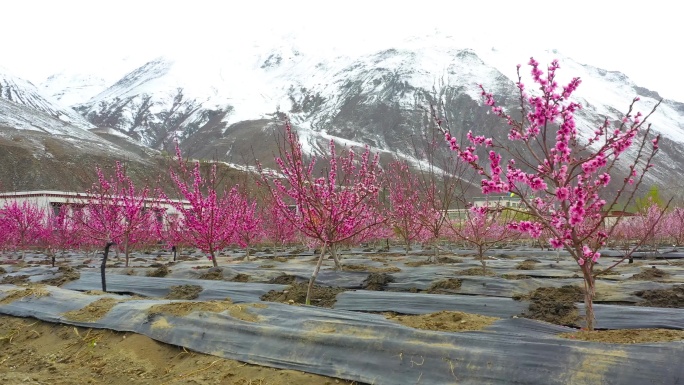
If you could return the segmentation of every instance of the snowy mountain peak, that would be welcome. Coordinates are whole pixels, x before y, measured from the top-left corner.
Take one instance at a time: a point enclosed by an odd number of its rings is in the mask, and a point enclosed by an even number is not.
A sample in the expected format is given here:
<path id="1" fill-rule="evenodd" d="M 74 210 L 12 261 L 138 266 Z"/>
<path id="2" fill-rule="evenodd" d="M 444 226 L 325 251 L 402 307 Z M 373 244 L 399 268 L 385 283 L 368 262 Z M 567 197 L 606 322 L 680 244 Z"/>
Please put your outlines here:
<path id="1" fill-rule="evenodd" d="M 492 92 L 505 108 L 516 109 L 517 64 L 523 65 L 520 71 L 526 84 L 531 85 L 528 66 L 529 56 L 521 56 L 520 51 L 455 43 L 451 37 L 438 34 L 408 39 L 388 47 L 373 48 L 369 45 L 343 53 L 331 47 L 315 49 L 296 39 L 283 39 L 262 45 L 248 43 L 202 54 L 185 51 L 139 63 L 111 82 L 110 86 L 74 108 L 99 128 L 115 130 L 147 146 L 166 150 L 177 137 L 200 156 L 214 157 L 219 154 L 227 160 L 249 141 L 254 144 L 272 122 L 285 112 L 309 143 L 305 147 L 313 151 L 331 138 L 342 143 L 368 144 L 380 152 L 409 156 L 412 138 L 426 131 L 425 107 L 439 100 L 445 101 L 454 114 L 451 120 L 457 129 L 479 131 L 489 135 L 500 135 L 500 122 L 493 118 L 482 102 L 478 84 Z M 603 119 L 618 120 L 636 95 L 643 97 L 637 109 L 647 113 L 660 99 L 658 93 L 638 86 L 622 73 L 598 68 L 578 62 L 556 50 L 546 50 L 532 54 L 544 69 L 554 58 L 560 61 L 557 82 L 563 84 L 578 76 L 583 80 L 574 96 L 584 107 L 578 115 L 578 130 L 590 134 Z M 655 130 L 674 143 L 684 143 L 684 104 L 666 100 L 651 119 Z M 57 79 L 70 79 L 79 84 L 92 83 L 103 77 L 94 72 L 88 76 L 52 78 L 53 95 L 59 95 Z M 64 101 L 74 89 L 66 80 L 62 85 Z"/>
<path id="2" fill-rule="evenodd" d="M 14 76 L 3 70 L 0 74 L 0 98 L 4 99 L 19 106 L 27 107 L 45 114 L 57 120 L 83 130 L 87 130 L 94 127 L 80 115 L 72 109 L 63 107 L 56 101 L 43 95 L 39 89 L 30 82 Z M 40 128 L 23 125 L 21 128 L 39 130 Z"/>

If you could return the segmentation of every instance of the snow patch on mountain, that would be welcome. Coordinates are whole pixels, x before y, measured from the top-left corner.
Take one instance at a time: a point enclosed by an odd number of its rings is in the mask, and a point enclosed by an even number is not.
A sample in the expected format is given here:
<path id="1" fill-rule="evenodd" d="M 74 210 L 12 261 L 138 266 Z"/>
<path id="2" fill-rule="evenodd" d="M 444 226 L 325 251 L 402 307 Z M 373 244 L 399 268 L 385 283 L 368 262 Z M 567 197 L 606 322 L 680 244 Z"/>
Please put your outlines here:
<path id="1" fill-rule="evenodd" d="M 57 102 L 43 95 L 40 90 L 31 83 L 23 79 L 17 77 L 0 67 L 0 98 L 17 105 L 14 107 L 4 102 L 3 110 L 6 112 L 23 107 L 32 109 L 46 115 L 39 118 L 46 126 L 37 126 L 32 124 L 24 118 L 25 113 L 15 116 L 4 114 L 2 118 L 8 123 L 15 122 L 17 129 L 27 129 L 60 132 L 65 133 L 74 127 L 78 129 L 72 135 L 79 136 L 87 135 L 79 130 L 87 130 L 94 127 L 79 114 L 75 111 L 69 108 L 64 108 Z M 56 119 L 55 123 L 47 118 L 48 117 Z"/>

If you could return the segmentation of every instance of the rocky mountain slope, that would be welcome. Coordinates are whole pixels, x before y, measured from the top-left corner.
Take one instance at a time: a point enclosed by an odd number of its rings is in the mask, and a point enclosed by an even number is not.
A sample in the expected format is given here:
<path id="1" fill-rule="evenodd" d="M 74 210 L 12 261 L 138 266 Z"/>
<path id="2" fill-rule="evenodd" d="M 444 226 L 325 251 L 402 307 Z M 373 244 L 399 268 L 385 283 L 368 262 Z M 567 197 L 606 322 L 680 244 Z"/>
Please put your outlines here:
<path id="1" fill-rule="evenodd" d="M 146 149 L 171 151 L 175 140 L 179 140 L 186 156 L 218 160 L 241 165 L 251 163 L 255 157 L 267 163 L 275 151 L 274 131 L 281 127 L 283 117 L 288 116 L 298 130 L 307 153 L 323 152 L 332 138 L 340 145 L 355 146 L 369 145 L 384 156 L 405 158 L 417 165 L 424 161 L 424 136 L 429 142 L 435 134 L 427 108 L 438 101 L 444 104 L 452 128 L 457 134 L 471 130 L 505 140 L 507 131 L 500 120 L 491 115 L 480 99 L 478 83 L 495 94 L 500 103 L 510 109 L 515 109 L 515 65 L 528 59 L 493 49 L 471 49 L 456 47 L 447 40 L 413 39 L 395 47 L 351 55 L 343 55 L 330 50 L 309 50 L 290 42 L 277 42 L 271 46 L 231 47 L 200 55 L 191 52 L 151 60 L 110 83 L 101 80 L 114 78 L 107 68 L 95 69 L 90 73 L 52 76 L 40 88 L 74 109 L 64 111 L 27 99 L 26 106 L 39 108 L 49 116 L 63 122 L 67 119 L 92 135 L 139 148 L 140 154 Z M 535 58 L 545 64 L 556 58 L 560 59 L 559 82 L 563 83 L 575 76 L 582 77 L 582 84 L 575 95 L 584 108 L 579 114 L 578 129 L 588 135 L 605 118 L 618 121 L 634 96 L 641 96 L 638 109 L 647 113 L 660 98 L 657 93 L 638 86 L 623 74 L 579 63 L 555 51 L 536 53 Z M 665 185 L 679 184 L 684 172 L 684 104 L 666 99 L 650 120 L 655 130 L 663 135 L 658 165 L 649 182 Z M 523 75 L 527 76 L 528 69 L 523 64 Z"/>
<path id="2" fill-rule="evenodd" d="M 254 47 L 250 50 L 237 52 L 226 51 L 216 55 L 161 57 L 131 71 L 117 82 L 84 103 L 72 106 L 95 126 L 116 130 L 151 148 L 168 151 L 177 138 L 187 155 L 239 163 L 256 155 L 261 159 L 270 158 L 274 150 L 271 132 L 278 124 L 279 113 L 287 114 L 306 142 L 305 149 L 312 153 L 323 150 L 331 138 L 342 144 L 354 146 L 369 145 L 381 153 L 406 158 L 417 164 L 422 155 L 414 150 L 421 136 L 430 135 L 431 124 L 426 108 L 438 100 L 444 102 L 453 129 L 463 132 L 470 130 L 505 139 L 506 129 L 482 104 L 477 84 L 483 84 L 505 106 L 515 109 L 515 63 L 526 60 L 495 49 L 477 50 L 455 48 L 446 41 L 424 41 L 417 39 L 402 46 L 355 56 L 326 55 L 285 44 L 275 47 Z M 536 58 L 543 64 L 557 57 L 562 64 L 558 74 L 561 83 L 577 75 L 584 81 L 575 95 L 585 108 L 579 114 L 578 128 L 589 134 L 606 117 L 617 122 L 635 95 L 642 97 L 638 109 L 647 113 L 660 98 L 657 93 L 638 86 L 623 74 L 578 63 L 556 52 L 539 52 Z M 663 134 L 661 164 L 652 179 L 665 184 L 678 180 L 684 173 L 679 166 L 684 160 L 680 144 L 684 144 L 684 104 L 666 99 L 651 120 L 654 130 Z M 529 71 L 523 65 L 523 76 Z"/>

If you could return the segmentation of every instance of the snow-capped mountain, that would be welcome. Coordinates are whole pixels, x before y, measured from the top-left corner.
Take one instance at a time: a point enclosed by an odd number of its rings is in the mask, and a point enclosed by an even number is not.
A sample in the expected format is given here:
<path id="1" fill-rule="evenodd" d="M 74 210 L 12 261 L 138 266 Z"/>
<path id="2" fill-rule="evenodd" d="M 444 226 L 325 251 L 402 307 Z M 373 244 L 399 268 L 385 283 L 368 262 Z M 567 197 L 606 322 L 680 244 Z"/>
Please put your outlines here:
<path id="1" fill-rule="evenodd" d="M 104 78 L 93 75 L 83 74 L 70 74 L 63 72 L 49 76 L 47 80 L 40 85 L 43 93 L 50 96 L 59 102 L 62 106 L 71 106 L 81 104 L 86 102 L 93 96 L 105 90 L 111 85 Z"/>
<path id="2" fill-rule="evenodd" d="M 4 72 L 0 72 L 0 165 L 0 191 L 14 191 L 38 189 L 49 189 L 82 191 L 94 182 L 96 165 L 107 169 L 116 160 L 126 161 L 138 180 L 154 178 L 166 170 L 158 168 L 152 156 L 155 151 L 140 146 L 128 138 L 119 140 L 107 139 L 107 132 L 92 132 L 93 126 L 72 109 L 63 107 L 56 102 L 45 96 L 31 83 Z"/>
<path id="3" fill-rule="evenodd" d="M 332 52 L 323 53 L 280 42 L 271 47 L 255 46 L 245 49 L 198 56 L 191 54 L 157 58 L 130 72 L 113 85 L 75 108 L 96 126 L 115 129 L 155 149 L 168 149 L 174 138 L 179 138 L 191 157 L 215 157 L 234 162 L 239 154 L 272 141 L 268 132 L 279 112 L 285 113 L 299 129 L 309 152 L 319 151 L 331 138 L 348 145 L 371 145 L 375 150 L 418 161 L 412 153 L 416 139 L 427 132 L 430 122 L 425 109 L 437 100 L 443 100 L 449 113 L 452 128 L 465 131 L 471 130 L 504 139 L 506 134 L 501 121 L 494 117 L 482 103 L 478 83 L 495 94 L 501 105 L 516 108 L 516 64 L 521 62 L 523 79 L 531 83 L 525 57 L 516 57 L 502 50 L 454 47 L 447 39 L 426 40 L 416 38 L 393 48 L 349 56 Z M 648 113 L 660 98 L 657 93 L 638 86 L 623 74 L 579 63 L 554 51 L 537 52 L 536 59 L 545 65 L 555 58 L 560 60 L 558 79 L 561 84 L 579 76 L 583 83 L 575 94 L 584 107 L 579 115 L 578 128 L 589 135 L 604 118 L 619 121 L 635 95 L 640 97 L 639 110 Z M 650 120 L 655 130 L 663 135 L 663 157 L 668 165 L 661 169 L 664 177 L 676 168 L 670 160 L 684 160 L 677 144 L 684 143 L 684 104 L 665 100 Z"/>
<path id="4" fill-rule="evenodd" d="M 82 116 L 72 109 L 66 107 L 44 95 L 36 86 L 26 80 L 19 78 L 0 68 L 0 98 L 11 103 L 3 103 L 3 113 L 0 113 L 0 121 L 7 126 L 19 129 L 34 130 L 61 135 L 69 135 L 85 139 L 96 139 L 96 135 L 91 134 L 88 130 L 95 127 Z M 40 120 L 39 124 L 31 119 L 25 119 L 26 114 L 8 113 L 18 108 L 26 108 L 42 113 L 35 116 Z"/>
<path id="5" fill-rule="evenodd" d="M 270 130 L 279 125 L 285 113 L 298 129 L 306 151 L 313 153 L 324 149 L 330 139 L 349 146 L 367 145 L 388 156 L 401 157 L 419 164 L 421 156 L 414 151 L 418 138 L 430 133 L 431 121 L 426 108 L 438 101 L 444 102 L 453 131 L 474 132 L 505 139 L 507 130 L 481 101 L 479 83 L 495 95 L 499 104 L 513 110 L 516 106 L 516 64 L 522 63 L 523 82 L 531 83 L 526 63 L 530 58 L 491 48 L 471 49 L 453 44 L 448 37 L 411 39 L 383 50 L 360 50 L 353 54 L 342 54 L 332 49 L 311 49 L 288 40 L 275 42 L 269 46 L 257 45 L 223 48 L 207 53 L 188 52 L 156 58 L 136 67 L 103 90 L 101 79 L 112 79 L 112 71 L 97 68 L 88 73 L 54 76 L 43 84 L 44 89 L 64 102 L 75 101 L 71 106 L 101 131 L 117 132 L 153 149 L 169 150 L 177 138 L 188 156 L 244 163 L 254 156 L 264 159 L 271 157 L 274 143 Z M 638 86 L 623 74 L 579 63 L 552 50 L 533 55 L 544 65 L 556 57 L 561 62 L 557 80 L 562 84 L 578 76 L 583 82 L 574 95 L 584 107 L 578 115 L 578 129 L 588 135 L 603 119 L 620 120 L 635 95 L 641 97 L 637 110 L 648 112 L 660 99 L 657 93 Z M 666 99 L 650 119 L 654 130 L 662 134 L 660 164 L 652 178 L 666 184 L 683 176 L 684 149 L 684 104 Z"/>

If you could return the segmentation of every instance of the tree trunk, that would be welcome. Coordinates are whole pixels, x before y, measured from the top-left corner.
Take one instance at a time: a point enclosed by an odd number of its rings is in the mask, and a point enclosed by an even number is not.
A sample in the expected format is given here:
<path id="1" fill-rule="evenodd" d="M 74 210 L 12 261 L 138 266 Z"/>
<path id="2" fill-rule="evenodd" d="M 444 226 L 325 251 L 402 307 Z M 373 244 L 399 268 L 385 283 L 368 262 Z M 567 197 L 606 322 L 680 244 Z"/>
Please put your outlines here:
<path id="1" fill-rule="evenodd" d="M 50 257 L 51 263 L 51 267 L 55 267 L 56 259 L 56 252 L 51 252 L 49 249 L 45 251 L 48 256 Z"/>
<path id="2" fill-rule="evenodd" d="M 482 248 L 480 247 L 478 247 L 478 253 L 479 259 L 483 269 L 483 275 L 486 275 L 486 261 L 484 257 L 484 252 Z"/>
<path id="3" fill-rule="evenodd" d="M 129 267 L 129 257 L 130 253 L 128 245 L 128 237 L 126 237 L 126 239 L 124 241 L 124 245 L 125 263 L 125 267 Z M 117 258 L 118 256 L 118 252 L 117 253 Z M 118 246 L 117 249 L 118 250 Z"/>
<path id="4" fill-rule="evenodd" d="M 112 242 L 108 242 L 105 247 L 104 250 L 103 257 L 100 270 L 101 270 L 101 276 L 102 290 L 103 292 L 107 292 L 106 287 L 106 277 L 105 272 L 106 268 L 106 264 L 110 248 L 110 247 L 115 244 Z"/>
<path id="5" fill-rule="evenodd" d="M 213 266 L 214 267 L 218 267 L 218 266 L 216 258 L 216 252 L 212 249 L 210 249 L 210 254 Z"/>
<path id="6" fill-rule="evenodd" d="M 325 254 L 327 244 L 324 244 L 322 249 L 316 266 L 313 272 L 308 285 L 306 298 L 305 303 L 306 305 L 310 305 L 311 294 L 312 294 L 314 283 L 317 277 L 319 271 L 322 264 L 323 258 Z"/>
<path id="7" fill-rule="evenodd" d="M 587 262 L 582 267 L 583 275 L 584 279 L 585 293 L 584 297 L 586 330 L 593 331 L 595 326 L 594 322 L 595 320 L 593 305 L 593 300 L 595 293 L 595 283 L 594 278 L 591 271 L 592 270 L 590 264 L 593 262 Z"/>
<path id="8" fill-rule="evenodd" d="M 245 260 L 248 261 L 250 260 L 250 249 L 251 248 L 247 247 L 246 248 Z"/>
<path id="9" fill-rule="evenodd" d="M 335 269 L 340 269 L 343 267 L 342 266 L 336 252 L 336 247 L 334 244 L 330 246 L 329 250 L 334 261 L 335 265 Z"/>

